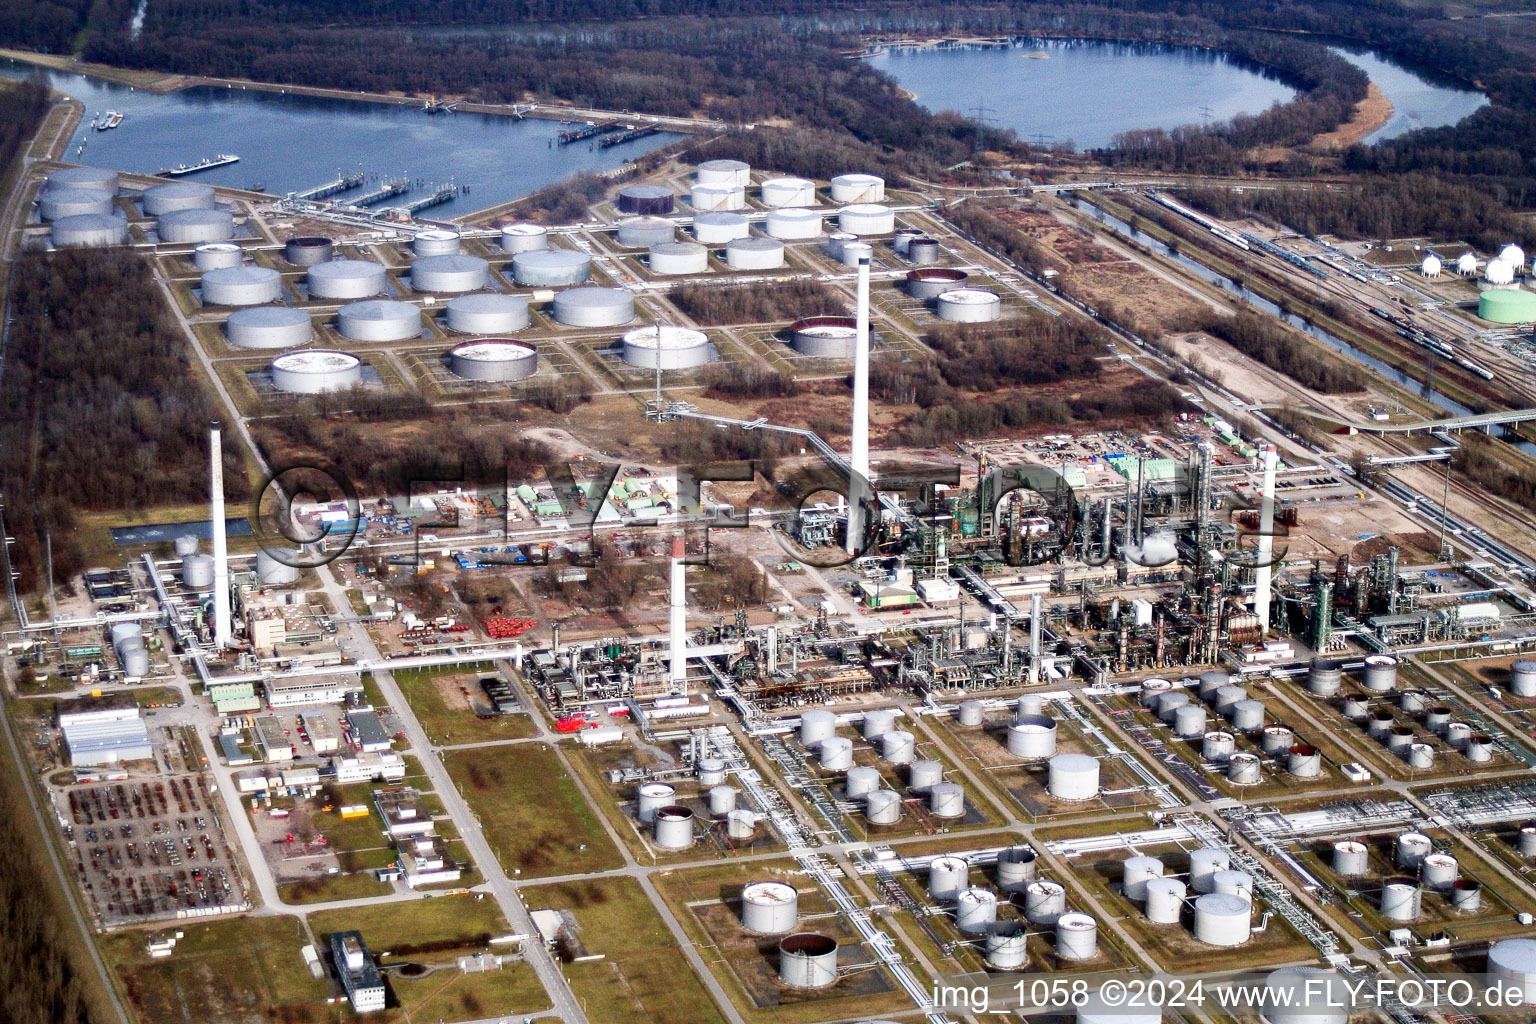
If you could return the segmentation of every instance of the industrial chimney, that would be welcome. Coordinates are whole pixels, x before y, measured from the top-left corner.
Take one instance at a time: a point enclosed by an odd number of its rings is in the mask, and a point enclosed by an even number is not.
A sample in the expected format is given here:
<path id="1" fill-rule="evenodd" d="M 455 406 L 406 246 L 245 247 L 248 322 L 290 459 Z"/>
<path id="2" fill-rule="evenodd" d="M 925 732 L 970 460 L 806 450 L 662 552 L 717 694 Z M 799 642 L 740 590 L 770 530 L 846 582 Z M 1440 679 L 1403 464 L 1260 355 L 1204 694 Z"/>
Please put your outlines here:
<path id="1" fill-rule="evenodd" d="M 675 683 L 686 682 L 686 630 L 685 557 L 684 542 L 681 537 L 674 537 L 671 547 L 669 608 L 669 636 L 670 680 Z"/>
<path id="2" fill-rule="evenodd" d="M 1263 467 L 1257 560 L 1254 608 L 1262 635 L 1268 635 L 1270 620 L 1271 586 L 1273 551 L 1274 513 L 1277 461 L 1277 450 L 1273 444 L 1265 444 L 1262 451 Z"/>
<path id="3" fill-rule="evenodd" d="M 221 426 L 217 420 L 210 425 L 211 471 L 211 488 L 210 527 L 214 565 L 214 621 L 213 640 L 215 649 L 221 650 L 230 646 L 232 638 L 225 504 L 222 458 Z"/>
<path id="4" fill-rule="evenodd" d="M 863 518 L 865 491 L 870 474 L 869 453 L 870 265 L 869 256 L 861 256 L 858 263 L 856 301 L 856 333 L 854 359 L 850 459 L 852 477 L 849 482 L 849 511 L 845 550 L 851 554 L 860 549 L 864 530 Z"/>

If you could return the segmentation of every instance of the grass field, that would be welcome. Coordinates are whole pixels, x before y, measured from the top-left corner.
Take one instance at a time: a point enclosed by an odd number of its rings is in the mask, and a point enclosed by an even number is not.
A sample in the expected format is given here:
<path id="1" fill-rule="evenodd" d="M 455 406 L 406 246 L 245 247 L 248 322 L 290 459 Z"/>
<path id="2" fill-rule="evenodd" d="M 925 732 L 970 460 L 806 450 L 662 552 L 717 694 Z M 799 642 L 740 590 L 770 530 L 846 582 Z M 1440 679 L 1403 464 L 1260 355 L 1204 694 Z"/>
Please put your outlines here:
<path id="1" fill-rule="evenodd" d="M 279 884 L 278 895 L 286 904 L 303 905 L 383 895 L 392 891 L 392 885 L 378 881 L 371 873 L 365 872 L 346 873 Z"/>
<path id="2" fill-rule="evenodd" d="M 532 736 L 536 732 L 532 719 L 525 715 L 500 716 L 483 720 L 466 708 L 451 707 L 439 689 L 439 685 L 448 685 L 456 691 L 461 682 L 470 692 L 469 700 L 484 703 L 485 699 L 478 689 L 478 677 L 475 673 L 416 671 L 395 672 L 394 677 L 429 738 L 436 744 L 463 744 Z M 447 676 L 459 676 L 456 682 L 444 682 Z"/>
<path id="3" fill-rule="evenodd" d="M 452 969 L 438 971 L 419 978 L 405 978 L 391 974 L 388 985 L 399 1006 L 390 1008 L 380 1015 L 370 1015 L 369 1021 L 400 1021 L 404 1024 L 436 1024 L 440 1021 L 475 1020 L 529 1012 L 545 1008 L 551 1004 L 531 966 L 518 961 L 489 972 L 468 974 Z"/>
<path id="4" fill-rule="evenodd" d="M 602 960 L 566 965 L 563 970 L 593 1024 L 633 1024 L 639 1020 L 654 1024 L 721 1024 L 723 1019 L 706 989 L 695 975 L 669 932 L 635 879 L 611 878 L 579 883 L 537 887 L 523 891 L 529 908 L 571 909 L 579 925 L 581 938 L 590 953 L 604 955 Z"/>
<path id="5" fill-rule="evenodd" d="M 513 747 L 450 751 L 444 757 L 445 766 L 480 821 L 485 836 L 507 873 L 531 877 L 609 870 L 623 866 L 621 857 L 552 749 L 542 744 L 523 744 Z"/>
<path id="6" fill-rule="evenodd" d="M 491 937 L 505 934 L 509 928 L 494 900 L 467 894 L 416 899 L 367 907 L 317 912 L 309 915 L 309 924 L 318 941 L 331 932 L 357 929 L 362 933 L 365 944 L 376 954 L 390 952 L 418 959 L 429 953 L 454 954 L 482 949 Z"/>

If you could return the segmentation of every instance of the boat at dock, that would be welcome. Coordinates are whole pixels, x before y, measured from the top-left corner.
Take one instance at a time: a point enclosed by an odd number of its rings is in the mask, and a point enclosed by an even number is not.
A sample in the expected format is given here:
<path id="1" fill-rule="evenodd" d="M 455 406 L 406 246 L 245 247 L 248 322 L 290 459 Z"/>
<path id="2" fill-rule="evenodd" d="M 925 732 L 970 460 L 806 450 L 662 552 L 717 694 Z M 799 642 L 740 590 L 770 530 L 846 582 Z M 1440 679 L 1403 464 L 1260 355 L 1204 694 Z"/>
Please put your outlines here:
<path id="1" fill-rule="evenodd" d="M 229 154 L 219 154 L 191 164 L 182 163 L 173 168 L 165 169 L 157 172 L 157 176 L 164 177 L 180 177 L 235 163 L 240 160 L 240 156 Z"/>
<path id="2" fill-rule="evenodd" d="M 114 129 L 120 126 L 123 121 L 125 116 L 123 113 L 115 111 L 106 111 L 102 119 L 94 123 L 95 130 L 100 131 L 104 131 Z"/>

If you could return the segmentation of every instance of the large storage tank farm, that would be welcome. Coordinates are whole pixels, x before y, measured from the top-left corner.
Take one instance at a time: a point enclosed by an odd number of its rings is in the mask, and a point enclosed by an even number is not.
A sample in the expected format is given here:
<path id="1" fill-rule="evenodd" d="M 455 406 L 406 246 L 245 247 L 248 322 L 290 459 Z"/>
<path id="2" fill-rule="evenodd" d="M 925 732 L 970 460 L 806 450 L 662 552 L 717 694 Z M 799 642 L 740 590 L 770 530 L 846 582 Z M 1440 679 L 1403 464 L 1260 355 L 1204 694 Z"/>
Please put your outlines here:
<path id="1" fill-rule="evenodd" d="M 697 183 L 692 189 L 690 196 L 690 204 L 698 211 L 730 211 L 743 209 L 746 205 L 745 189 L 741 185 L 725 183 Z"/>
<path id="2" fill-rule="evenodd" d="M 822 232 L 823 214 L 817 210 L 801 208 L 783 208 L 769 211 L 765 224 L 765 230 L 770 237 L 786 240 L 801 240 L 818 238 Z"/>
<path id="3" fill-rule="evenodd" d="M 284 260 L 291 265 L 301 267 L 309 267 L 332 259 L 335 253 L 335 246 L 333 240 L 324 236 L 295 236 L 286 240 L 284 246 Z"/>
<path id="4" fill-rule="evenodd" d="M 315 394 L 346 389 L 361 383 L 361 361 L 354 355 L 343 351 L 317 349 L 286 353 L 274 359 L 269 368 L 274 386 L 283 391 L 300 394 Z"/>
<path id="5" fill-rule="evenodd" d="M 758 237 L 742 237 L 726 243 L 725 252 L 725 260 L 730 269 L 745 270 L 754 270 L 777 269 L 784 265 L 784 243 L 778 239 Z"/>
<path id="6" fill-rule="evenodd" d="M 964 288 L 943 292 L 936 298 L 936 312 L 940 319 L 952 322 L 973 323 L 995 321 L 1001 317 L 1001 300 L 997 294 L 989 290 L 978 288 Z"/>
<path id="7" fill-rule="evenodd" d="M 474 291 L 486 287 L 489 277 L 489 263 L 482 258 L 463 254 L 446 254 L 423 257 L 413 263 L 410 270 L 412 289 L 418 292 L 441 294 L 456 294 Z"/>
<path id="8" fill-rule="evenodd" d="M 449 229 L 428 229 L 415 234 L 412 245 L 413 253 L 418 257 L 426 257 L 452 255 L 459 253 L 461 245 L 461 237 L 459 232 Z"/>
<path id="9" fill-rule="evenodd" d="M 282 275 L 270 268 L 254 265 L 242 266 L 211 270 L 202 275 L 200 285 L 202 302 L 206 305 L 248 306 L 278 301 L 282 293 Z"/>
<path id="10" fill-rule="evenodd" d="M 342 306 L 338 313 L 337 328 L 342 335 L 353 340 L 373 342 L 397 341 L 417 337 L 422 333 L 421 311 L 413 304 L 392 300 L 367 300 Z"/>
<path id="11" fill-rule="evenodd" d="M 615 206 L 622 213 L 646 215 L 663 215 L 673 213 L 675 206 L 674 192 L 664 186 L 641 184 L 623 186 L 618 193 Z"/>
<path id="12" fill-rule="evenodd" d="M 648 261 L 650 270 L 659 275 L 697 274 L 706 272 L 708 268 L 708 250 L 697 242 L 669 242 L 652 245 L 649 249 Z"/>
<path id="13" fill-rule="evenodd" d="M 839 230 L 862 236 L 880 235 L 892 233 L 895 227 L 894 212 L 889 207 L 876 203 L 858 203 L 841 208 L 838 213 Z"/>
<path id="14" fill-rule="evenodd" d="M 38 197 L 38 215 L 42 221 L 55 221 L 66 217 L 88 215 L 106 215 L 112 213 L 114 208 L 113 196 L 108 192 L 92 189 L 57 189 L 42 192 Z"/>
<path id="15" fill-rule="evenodd" d="M 126 218 L 119 212 L 104 214 L 87 214 L 64 217 L 54 221 L 51 226 L 50 237 L 52 245 L 57 248 L 76 246 L 105 246 L 122 244 L 127 241 L 128 231 Z"/>
<path id="16" fill-rule="evenodd" d="M 763 205 L 770 208 L 795 207 L 806 207 L 816 204 L 816 187 L 814 182 L 807 179 L 795 177 L 779 177 L 765 180 L 760 187 L 760 197 Z"/>
<path id="17" fill-rule="evenodd" d="M 751 165 L 741 161 L 730 159 L 714 159 L 699 164 L 696 170 L 696 180 L 701 183 L 718 183 L 738 185 L 744 187 L 750 184 Z"/>
<path id="18" fill-rule="evenodd" d="M 618 223 L 616 230 L 616 237 L 618 244 L 628 247 L 643 248 L 656 244 L 671 242 L 676 239 L 676 226 L 668 219 L 651 216 L 629 218 Z"/>
<path id="19" fill-rule="evenodd" d="M 885 182 L 883 178 L 872 174 L 862 173 L 848 173 L 833 177 L 830 181 L 830 195 L 833 201 L 841 204 L 854 203 L 879 203 L 885 199 Z"/>
<path id="20" fill-rule="evenodd" d="M 212 209 L 215 203 L 215 193 L 211 186 L 193 182 L 169 182 L 149 187 L 144 191 L 141 201 L 143 211 L 147 216 L 158 217 L 177 210 L 194 209 Z"/>
<path id="21" fill-rule="evenodd" d="M 750 234 L 750 222 L 741 214 L 729 212 L 711 212 L 699 214 L 695 219 L 692 226 L 695 239 L 699 242 L 709 245 L 725 244 L 734 240 L 747 238 Z"/>
<path id="22" fill-rule="evenodd" d="M 313 336 L 311 318 L 304 310 L 281 306 L 259 305 L 236 310 L 226 319 L 225 328 L 228 340 L 234 346 L 251 349 L 287 349 L 296 348 L 309 343 Z"/>
<path id="23" fill-rule="evenodd" d="M 800 354 L 813 357 L 851 359 L 857 334 L 854 318 L 838 316 L 818 316 L 801 319 L 790 326 L 790 345 Z"/>
<path id="24" fill-rule="evenodd" d="M 588 279 L 590 272 L 590 258 L 581 252 L 563 249 L 536 249 L 517 253 L 513 259 L 513 276 L 517 284 L 532 287 L 549 287 L 580 284 Z"/>
<path id="25" fill-rule="evenodd" d="M 192 255 L 194 266 L 201 271 L 238 266 L 243 262 L 244 254 L 240 246 L 231 242 L 211 242 L 198 245 Z"/>
<path id="26" fill-rule="evenodd" d="M 313 264 L 306 274 L 306 288 L 310 298 L 356 299 L 383 293 L 387 287 L 385 267 L 377 263 L 351 259 L 339 259 Z"/>
<path id="27" fill-rule="evenodd" d="M 501 236 L 500 245 L 504 253 L 512 254 L 548 248 L 548 230 L 540 225 L 525 223 L 513 223 L 501 226 Z"/>
<path id="28" fill-rule="evenodd" d="M 635 313 L 635 301 L 632 293 L 620 289 L 594 286 L 567 289 L 556 294 L 553 304 L 553 319 L 564 325 L 582 327 L 605 327 L 618 326 L 633 320 Z"/>
<path id="29" fill-rule="evenodd" d="M 457 297 L 446 303 L 446 321 L 449 328 L 459 333 L 476 335 L 514 332 L 527 328 L 530 322 L 529 307 L 527 300 L 519 296 L 491 293 L 476 293 Z"/>
<path id="30" fill-rule="evenodd" d="M 622 339 L 622 357 L 629 365 L 649 369 L 677 370 L 698 367 L 712 361 L 708 338 L 702 331 L 676 326 L 656 325 L 643 327 L 627 332 Z"/>
<path id="31" fill-rule="evenodd" d="M 158 218 L 156 232 L 163 243 L 189 243 L 226 240 L 234 236 L 233 217 L 229 210 L 193 208 L 173 210 Z"/>
<path id="32" fill-rule="evenodd" d="M 508 339 L 485 339 L 460 343 L 448 351 L 449 368 L 459 377 L 475 381 L 498 382 L 518 381 L 533 376 L 537 370 L 537 347 L 531 343 Z"/>

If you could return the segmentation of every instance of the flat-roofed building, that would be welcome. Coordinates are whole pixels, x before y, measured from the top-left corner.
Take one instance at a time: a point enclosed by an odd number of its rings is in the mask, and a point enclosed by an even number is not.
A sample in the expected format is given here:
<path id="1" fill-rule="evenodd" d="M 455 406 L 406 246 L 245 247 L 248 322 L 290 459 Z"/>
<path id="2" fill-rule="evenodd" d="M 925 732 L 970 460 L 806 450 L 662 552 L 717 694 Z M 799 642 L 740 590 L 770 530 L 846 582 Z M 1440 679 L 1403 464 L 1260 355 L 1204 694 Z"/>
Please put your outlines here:
<path id="1" fill-rule="evenodd" d="M 366 752 L 380 752 L 389 750 L 391 746 L 391 739 L 385 730 L 379 717 L 370 707 L 347 711 L 345 716 L 350 732 L 351 743 L 356 749 Z"/>
<path id="2" fill-rule="evenodd" d="M 227 715 L 261 710 L 262 703 L 254 682 L 210 682 L 206 690 L 208 697 L 213 701 L 215 709 L 220 715 Z"/>
<path id="3" fill-rule="evenodd" d="M 358 931 L 331 933 L 329 941 L 336 970 L 354 1012 L 361 1013 L 375 1012 L 385 1008 L 386 993 L 382 978 Z"/>
<path id="4" fill-rule="evenodd" d="M 111 700 L 89 699 L 59 706 L 58 721 L 70 763 L 75 766 L 92 766 L 153 758 L 153 747 L 138 704 Z"/>
<path id="5" fill-rule="evenodd" d="M 268 705 L 273 708 L 306 705 L 339 704 L 345 701 L 349 693 L 362 691 L 359 679 L 342 677 L 299 681 L 285 684 L 270 680 L 264 684 Z"/>
<path id="6" fill-rule="evenodd" d="M 355 755 L 333 757 L 330 763 L 335 783 L 344 784 L 372 781 L 398 782 L 405 777 L 405 762 L 399 754 L 392 752 L 378 753 L 360 753 Z"/>
<path id="7" fill-rule="evenodd" d="M 373 795 L 375 805 L 386 824 L 386 831 L 392 839 L 432 833 L 435 829 L 432 817 L 422 805 L 420 792 L 412 787 L 376 790 Z"/>
<path id="8" fill-rule="evenodd" d="M 320 712 L 305 712 L 300 715 L 309 743 L 317 754 L 327 754 L 336 753 L 339 749 L 339 734 L 335 724 L 329 716 Z"/>
<path id="9" fill-rule="evenodd" d="M 255 718 L 256 739 L 265 761 L 269 763 L 276 763 L 292 761 L 296 755 L 291 741 L 285 733 L 277 716 L 267 715 Z"/>

